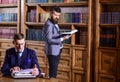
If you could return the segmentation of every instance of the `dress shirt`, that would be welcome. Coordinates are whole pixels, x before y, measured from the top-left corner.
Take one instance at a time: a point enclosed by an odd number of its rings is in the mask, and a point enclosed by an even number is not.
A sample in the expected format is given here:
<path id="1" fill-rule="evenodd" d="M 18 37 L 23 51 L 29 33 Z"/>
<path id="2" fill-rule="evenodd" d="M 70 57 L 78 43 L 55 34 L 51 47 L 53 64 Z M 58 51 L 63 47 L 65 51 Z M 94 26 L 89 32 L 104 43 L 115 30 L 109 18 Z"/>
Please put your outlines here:
<path id="1" fill-rule="evenodd" d="M 24 47 L 23 49 L 19 54 L 20 58 L 21 57 L 24 50 Z M 17 49 L 16 50 L 15 48 L 16 52 L 18 52 Z"/>

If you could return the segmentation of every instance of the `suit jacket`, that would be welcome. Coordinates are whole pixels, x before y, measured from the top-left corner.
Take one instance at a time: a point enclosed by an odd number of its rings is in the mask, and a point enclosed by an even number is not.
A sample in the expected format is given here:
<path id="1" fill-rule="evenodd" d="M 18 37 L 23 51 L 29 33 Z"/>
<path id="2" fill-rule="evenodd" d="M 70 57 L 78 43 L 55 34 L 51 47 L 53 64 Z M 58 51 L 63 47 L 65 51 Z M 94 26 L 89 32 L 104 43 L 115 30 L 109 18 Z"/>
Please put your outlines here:
<path id="1" fill-rule="evenodd" d="M 3 65 L 1 69 L 1 71 L 3 74 L 3 76 L 11 75 L 10 69 L 14 67 L 14 66 L 18 66 L 18 62 L 17 59 L 18 61 L 17 57 L 18 59 L 17 54 L 15 48 L 9 48 L 11 49 L 8 49 L 7 48 L 6 53 Z M 41 73 L 39 64 L 38 63 L 37 57 L 35 51 L 32 50 L 27 48 L 24 48 L 24 51 L 22 52 L 21 61 L 22 59 L 20 67 L 22 69 L 33 68 L 35 64 L 36 64 L 39 71 L 39 75 L 38 75 L 39 77 Z"/>
<path id="2" fill-rule="evenodd" d="M 60 51 L 60 46 L 61 48 L 62 43 L 60 39 L 61 38 L 55 38 L 58 37 L 60 34 L 60 32 L 55 25 L 51 20 L 51 19 L 48 18 L 48 19 L 45 23 L 42 33 L 45 43 L 46 41 L 45 46 L 45 51 L 47 55 L 59 55 Z"/>

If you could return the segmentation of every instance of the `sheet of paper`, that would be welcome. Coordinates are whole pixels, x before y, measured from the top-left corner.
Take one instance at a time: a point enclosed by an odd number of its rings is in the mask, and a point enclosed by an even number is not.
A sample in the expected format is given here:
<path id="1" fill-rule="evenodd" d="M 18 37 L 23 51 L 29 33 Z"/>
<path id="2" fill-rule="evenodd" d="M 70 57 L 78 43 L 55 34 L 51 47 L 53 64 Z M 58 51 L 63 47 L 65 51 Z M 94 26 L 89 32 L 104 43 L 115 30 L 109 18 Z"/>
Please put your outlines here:
<path id="1" fill-rule="evenodd" d="M 69 32 L 64 32 L 61 34 L 73 34 L 79 31 L 76 29 L 74 30 L 73 30 Z"/>

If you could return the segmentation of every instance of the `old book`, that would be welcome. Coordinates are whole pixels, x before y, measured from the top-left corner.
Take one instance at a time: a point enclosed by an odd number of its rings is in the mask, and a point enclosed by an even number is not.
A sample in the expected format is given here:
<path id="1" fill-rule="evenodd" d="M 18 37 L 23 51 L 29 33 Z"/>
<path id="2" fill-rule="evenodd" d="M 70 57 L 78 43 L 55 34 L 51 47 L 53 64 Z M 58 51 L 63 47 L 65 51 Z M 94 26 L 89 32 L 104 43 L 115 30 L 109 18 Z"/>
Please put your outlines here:
<path id="1" fill-rule="evenodd" d="M 64 32 L 60 34 L 62 35 L 57 36 L 56 38 L 61 38 L 67 35 L 71 35 L 79 31 L 76 29 L 68 32 Z"/>

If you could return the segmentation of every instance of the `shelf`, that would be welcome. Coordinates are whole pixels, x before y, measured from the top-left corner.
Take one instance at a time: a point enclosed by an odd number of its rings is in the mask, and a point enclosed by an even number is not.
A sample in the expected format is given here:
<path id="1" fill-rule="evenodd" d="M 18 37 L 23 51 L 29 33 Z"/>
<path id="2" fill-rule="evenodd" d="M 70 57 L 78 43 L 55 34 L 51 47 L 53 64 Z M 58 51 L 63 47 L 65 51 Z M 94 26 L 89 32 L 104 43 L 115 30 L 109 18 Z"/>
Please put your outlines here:
<path id="1" fill-rule="evenodd" d="M 58 5 L 56 6 L 66 7 L 71 6 L 69 7 L 80 6 L 88 6 L 88 1 L 80 1 L 82 2 L 78 2 L 66 3 L 26 3 L 26 5 L 30 6 L 34 6 L 38 5 L 43 6 L 48 6 L 46 7 L 51 6 Z"/>
<path id="2" fill-rule="evenodd" d="M 43 26 L 44 23 L 34 22 L 25 22 L 26 25 L 31 26 Z"/>
<path id="3" fill-rule="evenodd" d="M 74 25 L 80 27 L 87 27 L 89 25 L 85 24 L 73 23 L 59 23 L 60 26 L 69 26 Z M 45 23 L 35 22 L 26 22 L 25 24 L 29 26 L 43 26 L 44 24 Z"/>
<path id="4" fill-rule="evenodd" d="M 76 45 L 70 45 L 73 47 L 85 48 L 87 48 L 87 46 L 85 45 L 80 45 L 74 44 Z"/>
<path id="5" fill-rule="evenodd" d="M 14 25 L 12 26 L 17 26 L 17 22 L 0 22 L 0 26 L 3 25 L 7 25 L 5 26 L 12 25 L 10 26 Z"/>
<path id="6" fill-rule="evenodd" d="M 101 4 L 112 5 L 116 4 L 120 5 L 120 2 L 115 1 L 117 2 L 107 1 L 100 1 Z"/>
<path id="7" fill-rule="evenodd" d="M 115 27 L 120 26 L 120 24 L 101 24 L 98 26 L 105 27 L 112 27 L 110 26 Z"/>
<path id="8" fill-rule="evenodd" d="M 100 47 L 97 49 L 107 49 L 116 50 L 118 48 L 112 47 Z"/>
<path id="9" fill-rule="evenodd" d="M 10 8 L 19 6 L 16 4 L 0 4 L 0 8 L 8 8 L 9 7 Z"/>

